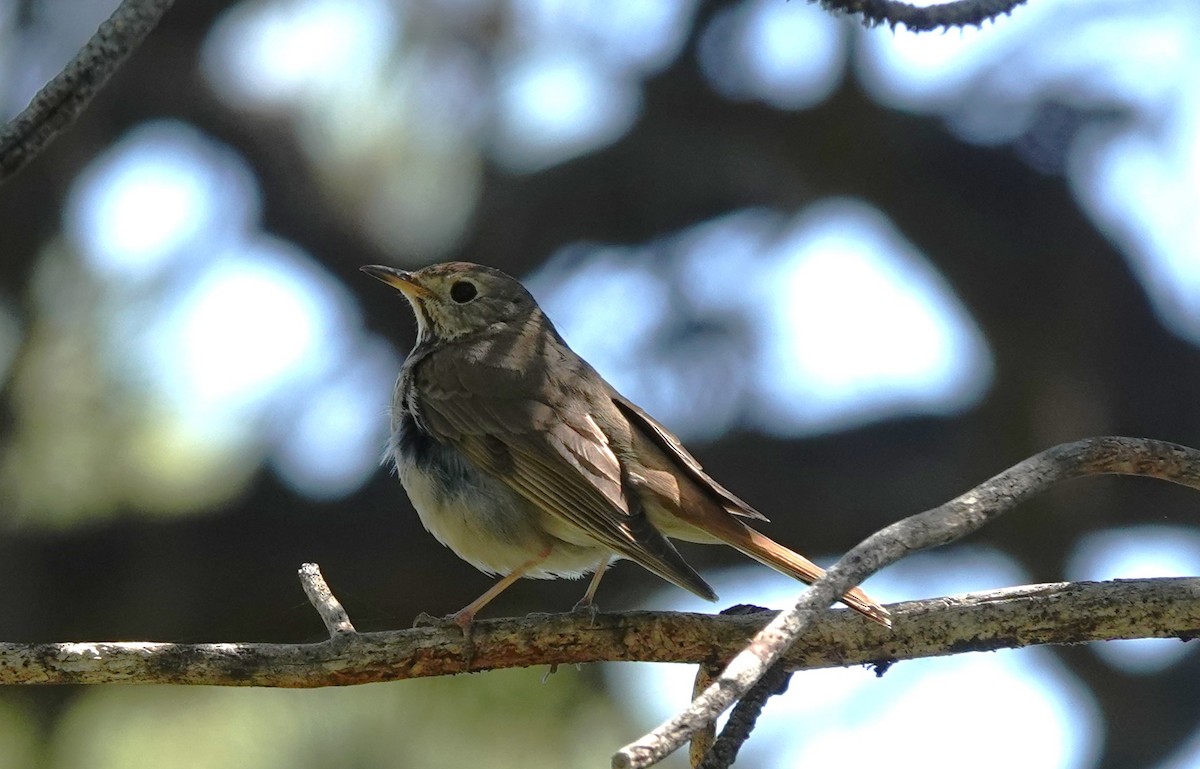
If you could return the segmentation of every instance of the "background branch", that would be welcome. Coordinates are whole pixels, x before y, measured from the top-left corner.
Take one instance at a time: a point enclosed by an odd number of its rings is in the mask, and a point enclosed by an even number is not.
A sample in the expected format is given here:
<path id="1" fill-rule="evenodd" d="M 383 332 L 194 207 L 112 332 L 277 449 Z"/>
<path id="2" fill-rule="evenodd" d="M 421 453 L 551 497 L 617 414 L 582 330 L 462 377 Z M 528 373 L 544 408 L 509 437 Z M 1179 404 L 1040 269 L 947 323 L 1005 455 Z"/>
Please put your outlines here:
<path id="1" fill-rule="evenodd" d="M 37 93 L 27 108 L 0 130 L 0 182 L 13 175 L 31 160 L 62 130 L 72 124 L 98 91 L 129 55 L 157 25 L 162 16 L 173 4 L 175 0 L 124 0 L 62 71 Z"/>
<path id="2" fill-rule="evenodd" d="M 1025 0 L 960 0 L 927 6 L 917 6 L 895 0 L 819 0 L 819 4 L 826 9 L 860 16 L 867 25 L 886 24 L 893 28 L 903 24 L 910 32 L 921 32 L 950 27 L 977 26 L 1002 14 L 1009 15 L 1016 6 L 1024 4 Z"/>
<path id="3" fill-rule="evenodd" d="M 473 653 L 468 669 L 462 633 L 456 628 L 418 628 L 391 632 L 343 633 L 314 644 L 231 643 L 181 644 L 152 642 L 0 644 L 0 684 L 158 683 L 307 688 L 388 681 L 493 669 L 613 661 L 710 663 L 728 660 L 774 615 L 732 616 L 661 612 L 586 615 L 564 614 L 476 622 Z M 1200 631 L 1200 577 L 1036 585 L 889 605 L 896 623 L 891 633 L 844 610 L 818 611 L 807 631 L 782 657 L 786 671 L 869 664 L 883 667 L 899 660 L 1036 645 L 1151 637 L 1191 639 Z"/>

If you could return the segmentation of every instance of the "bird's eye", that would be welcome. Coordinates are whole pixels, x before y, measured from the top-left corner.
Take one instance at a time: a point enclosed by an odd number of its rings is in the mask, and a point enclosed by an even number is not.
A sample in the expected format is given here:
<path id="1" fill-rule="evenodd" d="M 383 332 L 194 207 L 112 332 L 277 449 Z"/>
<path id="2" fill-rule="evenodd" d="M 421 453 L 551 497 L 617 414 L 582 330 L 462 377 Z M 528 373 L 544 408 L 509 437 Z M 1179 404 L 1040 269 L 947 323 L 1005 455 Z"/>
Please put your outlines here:
<path id="1" fill-rule="evenodd" d="M 457 281 L 451 286 L 450 293 L 451 298 L 456 302 L 461 304 L 469 302 L 477 296 L 478 291 L 475 285 L 468 281 Z"/>

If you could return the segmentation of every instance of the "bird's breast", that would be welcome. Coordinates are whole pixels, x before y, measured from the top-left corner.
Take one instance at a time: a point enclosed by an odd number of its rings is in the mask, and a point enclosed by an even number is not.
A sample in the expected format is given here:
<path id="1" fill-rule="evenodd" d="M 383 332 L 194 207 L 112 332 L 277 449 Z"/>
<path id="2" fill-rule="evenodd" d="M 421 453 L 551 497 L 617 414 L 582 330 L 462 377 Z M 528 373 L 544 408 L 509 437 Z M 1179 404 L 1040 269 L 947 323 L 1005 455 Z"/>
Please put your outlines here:
<path id="1" fill-rule="evenodd" d="M 541 568 L 528 575 L 534 577 L 575 576 L 595 565 L 598 551 L 559 540 L 544 527 L 544 516 L 527 501 L 498 479 L 476 468 L 454 447 L 438 441 L 423 429 L 410 412 L 400 409 L 396 415 L 396 424 L 389 447 L 401 481 L 424 527 L 458 556 L 484 572 L 506 574 L 549 549 L 554 552 Z"/>

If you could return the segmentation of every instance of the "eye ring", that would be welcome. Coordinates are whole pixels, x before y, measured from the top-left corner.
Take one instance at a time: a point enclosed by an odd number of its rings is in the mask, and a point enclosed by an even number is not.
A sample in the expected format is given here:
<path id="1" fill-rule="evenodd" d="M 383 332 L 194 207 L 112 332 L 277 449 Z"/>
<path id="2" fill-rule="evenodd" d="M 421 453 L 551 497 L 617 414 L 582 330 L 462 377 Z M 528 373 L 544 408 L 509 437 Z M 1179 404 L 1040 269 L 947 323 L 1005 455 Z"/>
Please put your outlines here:
<path id="1" fill-rule="evenodd" d="M 478 290 L 474 283 L 465 280 L 461 280 L 455 282 L 451 287 L 450 292 L 450 296 L 456 303 L 463 304 L 470 302 L 478 295 Z"/>

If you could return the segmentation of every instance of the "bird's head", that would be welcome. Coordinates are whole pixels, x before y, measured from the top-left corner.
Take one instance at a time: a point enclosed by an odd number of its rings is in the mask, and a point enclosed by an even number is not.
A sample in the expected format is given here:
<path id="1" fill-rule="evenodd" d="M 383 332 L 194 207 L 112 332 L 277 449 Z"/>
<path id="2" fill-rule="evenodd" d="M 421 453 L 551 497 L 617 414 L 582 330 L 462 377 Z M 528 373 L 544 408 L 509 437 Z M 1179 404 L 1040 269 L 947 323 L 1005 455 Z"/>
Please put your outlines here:
<path id="1" fill-rule="evenodd" d="M 535 300 L 518 280 L 496 269 L 468 262 L 449 262 L 432 265 L 414 272 L 376 265 L 362 266 L 362 271 L 399 290 L 412 306 L 418 322 L 418 343 L 425 341 L 448 341 L 482 331 L 496 325 L 523 321 L 538 310 Z"/>

